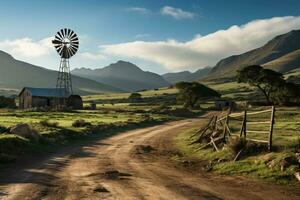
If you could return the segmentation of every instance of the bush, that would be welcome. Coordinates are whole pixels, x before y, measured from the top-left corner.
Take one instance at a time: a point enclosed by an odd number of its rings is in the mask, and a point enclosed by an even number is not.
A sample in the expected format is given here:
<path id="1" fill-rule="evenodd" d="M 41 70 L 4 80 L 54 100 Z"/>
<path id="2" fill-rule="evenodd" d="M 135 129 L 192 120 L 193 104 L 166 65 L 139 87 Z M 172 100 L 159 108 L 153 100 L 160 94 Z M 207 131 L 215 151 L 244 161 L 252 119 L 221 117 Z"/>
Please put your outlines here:
<path id="1" fill-rule="evenodd" d="M 234 156 L 238 154 L 243 148 L 244 150 L 247 144 L 247 140 L 244 138 L 238 137 L 234 137 L 236 138 L 231 138 L 229 141 L 229 142 L 228 146 L 231 151 L 232 152 Z"/>
<path id="2" fill-rule="evenodd" d="M 0 125 L 0 133 L 3 133 L 7 132 L 8 133 L 9 132 L 9 128 L 5 127 Z"/>
<path id="3" fill-rule="evenodd" d="M 77 119 L 79 120 L 75 120 L 72 124 L 73 127 L 84 127 L 89 126 L 92 124 L 90 122 L 86 122 L 86 121 L 82 119 Z"/>
<path id="4" fill-rule="evenodd" d="M 0 96 L 0 108 L 16 108 L 15 99 L 13 98 L 6 97 L 2 96 Z"/>
<path id="5" fill-rule="evenodd" d="M 58 127 L 58 122 L 50 122 L 47 120 L 43 120 L 39 122 L 42 126 L 49 127 Z"/>

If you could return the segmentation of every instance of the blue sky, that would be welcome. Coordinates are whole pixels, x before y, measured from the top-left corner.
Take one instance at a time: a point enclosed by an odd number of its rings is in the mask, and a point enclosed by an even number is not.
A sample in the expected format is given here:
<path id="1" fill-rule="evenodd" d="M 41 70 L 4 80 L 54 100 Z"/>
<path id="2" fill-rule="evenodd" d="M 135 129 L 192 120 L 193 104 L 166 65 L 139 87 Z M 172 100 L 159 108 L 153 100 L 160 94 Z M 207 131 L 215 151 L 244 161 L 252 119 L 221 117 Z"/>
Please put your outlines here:
<path id="1" fill-rule="evenodd" d="M 108 1 L 92 0 L 67 0 L 63 1 L 45 0 L 41 1 L 35 0 L 20 1 L 14 0 L 6 1 L 2 0 L 0 10 L 0 49 L 12 54 L 16 58 L 45 67 L 54 69 L 58 66 L 59 58 L 51 44 L 51 37 L 61 28 L 67 27 L 77 32 L 80 38 L 80 50 L 71 60 L 72 67 L 88 67 L 92 68 L 101 67 L 121 59 L 133 62 L 143 69 L 160 73 L 171 71 L 192 70 L 209 65 L 213 65 L 221 58 L 234 54 L 242 53 L 263 44 L 276 35 L 284 33 L 294 29 L 300 29 L 300 21 L 299 17 L 300 1 L 292 0 L 281 1 L 269 0 L 233 1 L 169 0 L 151 0 L 145 1 L 139 0 L 112 0 Z"/>

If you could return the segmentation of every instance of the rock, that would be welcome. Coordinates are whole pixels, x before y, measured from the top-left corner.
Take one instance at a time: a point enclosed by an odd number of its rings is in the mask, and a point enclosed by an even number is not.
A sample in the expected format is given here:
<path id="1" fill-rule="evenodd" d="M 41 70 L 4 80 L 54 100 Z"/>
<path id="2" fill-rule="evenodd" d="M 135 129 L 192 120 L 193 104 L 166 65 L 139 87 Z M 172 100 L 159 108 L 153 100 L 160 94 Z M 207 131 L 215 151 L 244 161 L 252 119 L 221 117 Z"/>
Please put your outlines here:
<path id="1" fill-rule="evenodd" d="M 95 190 L 94 188 L 94 192 L 104 193 L 108 193 L 109 192 L 105 187 L 101 186 L 99 188 L 98 186 Z"/>
<path id="2" fill-rule="evenodd" d="M 300 182 L 300 172 L 296 172 L 294 175 L 296 179 Z"/>
<path id="3" fill-rule="evenodd" d="M 292 165 L 299 165 L 299 163 L 298 159 L 294 156 L 288 156 L 284 158 L 280 161 L 280 165 L 281 171 L 286 171 L 284 170 Z"/>
<path id="4" fill-rule="evenodd" d="M 273 160 L 271 161 L 266 165 L 270 168 L 274 168 L 276 166 L 276 162 L 277 161 Z"/>
<path id="5" fill-rule="evenodd" d="M 25 123 L 20 123 L 22 124 L 18 124 L 12 127 L 11 126 L 10 133 L 15 134 L 22 137 L 28 138 L 32 138 L 37 139 L 39 138 L 39 134 L 35 130 L 31 129 L 29 125 Z"/>
<path id="6" fill-rule="evenodd" d="M 112 170 L 110 171 L 106 171 L 105 174 L 104 174 L 107 179 L 117 179 L 119 177 L 120 173 L 120 172 L 116 170 Z"/>

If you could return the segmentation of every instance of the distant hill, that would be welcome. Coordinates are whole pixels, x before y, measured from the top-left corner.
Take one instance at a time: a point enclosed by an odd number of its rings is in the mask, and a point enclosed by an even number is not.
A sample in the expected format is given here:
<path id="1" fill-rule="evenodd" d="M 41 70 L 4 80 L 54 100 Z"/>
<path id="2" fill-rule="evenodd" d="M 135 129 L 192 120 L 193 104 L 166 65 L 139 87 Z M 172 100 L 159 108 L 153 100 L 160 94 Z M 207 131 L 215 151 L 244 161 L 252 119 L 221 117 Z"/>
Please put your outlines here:
<path id="1" fill-rule="evenodd" d="M 194 81 L 198 80 L 204 76 L 205 76 L 210 72 L 211 68 L 210 67 L 207 67 L 200 69 L 192 73 L 188 71 L 184 71 L 175 73 L 167 73 L 162 75 L 162 77 L 166 80 L 171 83 L 176 83 L 182 81 Z"/>
<path id="2" fill-rule="evenodd" d="M 299 68 L 300 66 L 300 49 L 296 50 L 283 56 L 269 62 L 262 65 L 266 68 L 272 69 L 281 72 L 285 72 L 290 71 L 296 68 Z"/>
<path id="3" fill-rule="evenodd" d="M 57 72 L 23 62 L 15 59 L 10 55 L 3 51 L 0 51 L 0 95 L 13 94 L 17 93 L 21 88 L 25 86 L 34 87 L 56 87 Z M 72 76 L 73 87 L 74 93 L 85 94 L 99 93 L 115 91 L 116 92 L 121 90 L 111 86 L 104 84 L 99 83 L 95 81 L 80 77 L 76 76 Z"/>
<path id="4" fill-rule="evenodd" d="M 119 62 L 111 64 L 108 66 L 103 68 L 93 69 L 95 70 L 85 68 L 75 69 L 71 72 L 76 75 L 94 80 L 98 82 L 103 83 L 128 91 L 135 91 L 147 89 L 151 89 L 168 86 L 170 83 L 163 79 L 160 75 L 150 72 L 144 71 L 135 65 L 129 62 L 121 61 L 117 61 Z"/>
<path id="5" fill-rule="evenodd" d="M 215 79 L 233 77 L 235 76 L 237 70 L 245 66 L 255 64 L 264 65 L 269 68 L 283 72 L 283 73 L 296 68 L 299 66 L 299 59 L 300 39 L 300 30 L 294 30 L 285 34 L 277 36 L 271 40 L 261 47 L 239 55 L 236 55 L 220 60 L 205 79 Z"/>
<path id="6" fill-rule="evenodd" d="M 300 84 L 300 67 L 296 69 L 290 71 L 284 75 L 285 77 L 288 82 L 293 82 L 297 84 Z"/>

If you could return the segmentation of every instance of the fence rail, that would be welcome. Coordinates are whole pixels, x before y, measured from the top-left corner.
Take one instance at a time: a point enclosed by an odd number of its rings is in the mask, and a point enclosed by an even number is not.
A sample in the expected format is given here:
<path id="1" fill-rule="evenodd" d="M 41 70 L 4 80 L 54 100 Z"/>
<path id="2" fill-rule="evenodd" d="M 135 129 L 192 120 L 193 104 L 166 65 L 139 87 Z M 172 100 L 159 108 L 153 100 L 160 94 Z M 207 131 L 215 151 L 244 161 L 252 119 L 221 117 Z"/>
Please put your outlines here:
<path id="1" fill-rule="evenodd" d="M 229 109 L 229 110 L 225 116 L 223 116 L 216 120 L 216 122 L 223 124 L 224 128 L 224 133 L 223 131 L 224 139 L 228 133 L 229 137 L 231 134 L 229 123 L 230 120 L 235 120 L 242 121 L 242 123 L 240 131 L 240 137 L 243 137 L 253 141 L 259 142 L 268 143 L 268 149 L 272 151 L 272 143 L 273 131 L 275 115 L 275 106 L 272 106 L 271 109 L 261 110 L 263 111 L 248 112 L 246 108 L 243 112 L 237 113 L 231 113 L 231 109 Z M 258 121 L 260 120 L 254 121 L 249 121 L 247 118 L 252 115 L 258 115 L 263 114 L 265 113 L 270 113 L 270 120 L 266 121 Z M 249 130 L 247 129 L 247 125 L 251 125 L 252 124 L 269 124 L 269 129 L 268 131 L 264 130 Z M 259 140 L 255 139 L 247 138 L 247 133 L 257 133 L 268 134 L 268 140 Z M 243 117 L 242 120 L 238 119 L 235 119 L 239 117 Z"/>

